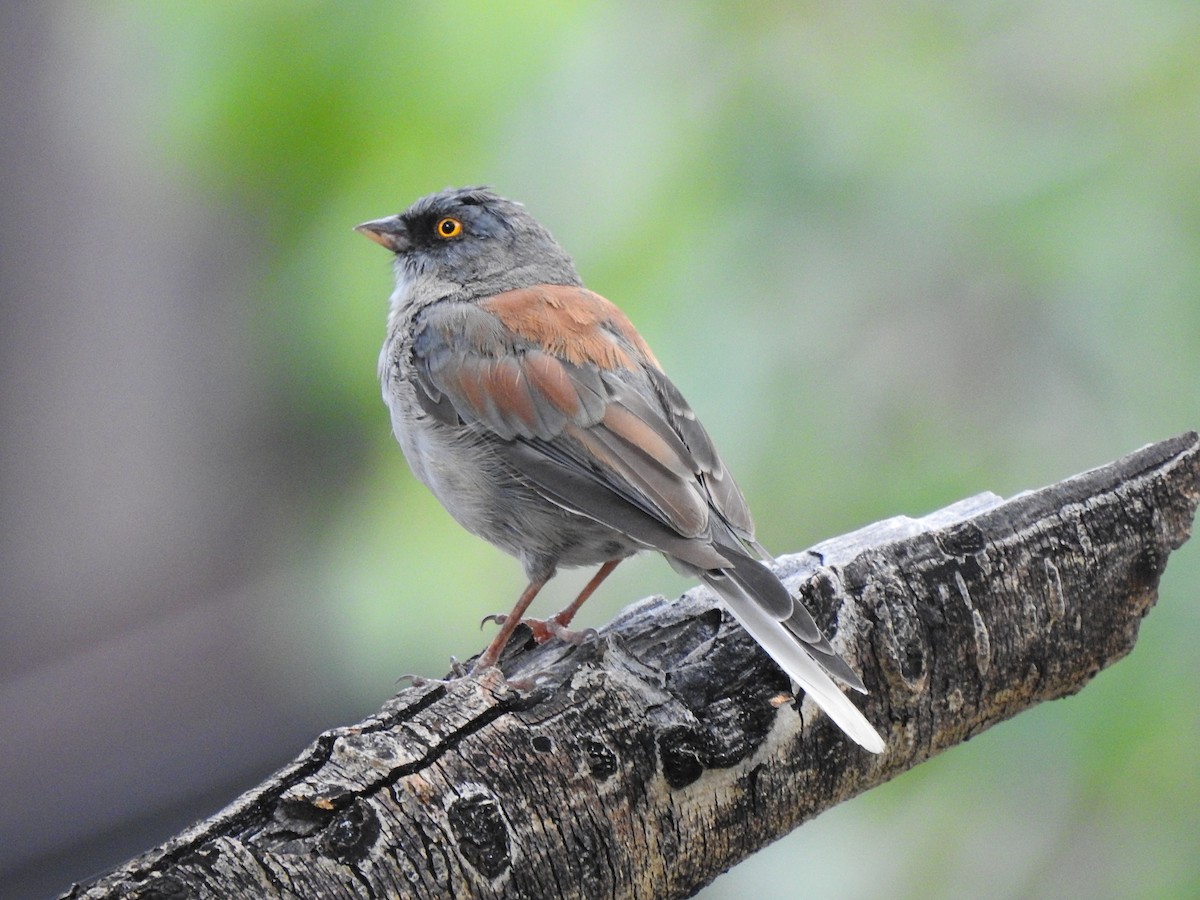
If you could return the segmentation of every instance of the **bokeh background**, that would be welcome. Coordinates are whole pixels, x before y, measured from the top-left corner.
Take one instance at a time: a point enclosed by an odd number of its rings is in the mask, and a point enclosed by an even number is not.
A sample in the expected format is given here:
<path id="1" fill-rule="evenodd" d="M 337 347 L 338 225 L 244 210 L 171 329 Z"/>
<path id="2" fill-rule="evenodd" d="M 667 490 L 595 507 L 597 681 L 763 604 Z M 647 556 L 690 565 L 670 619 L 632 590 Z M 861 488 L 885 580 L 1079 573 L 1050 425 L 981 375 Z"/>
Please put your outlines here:
<path id="1" fill-rule="evenodd" d="M 894 513 L 922 514 L 982 489 L 1007 494 L 1049 483 L 1200 423 L 1200 6 L 1187 0 L 860 3 L 56 3 L 0 5 L 0 298 L 0 895 L 44 897 L 171 834 L 285 763 L 319 731 L 371 713 L 405 672 L 436 674 L 483 646 L 479 617 L 506 608 L 522 585 L 517 564 L 459 530 L 409 474 L 391 438 L 374 374 L 390 281 L 387 255 L 349 229 L 443 186 L 485 183 L 525 202 L 573 252 L 589 285 L 623 304 L 707 423 L 750 498 L 766 545 L 785 553 Z M 807 825 L 709 886 L 702 898 L 1170 897 L 1200 895 L 1199 546 L 1175 554 L 1135 653 L 1074 698 L 1042 706 Z M 659 559 L 623 566 L 582 617 L 598 625 L 628 600 L 685 586 Z M 543 601 L 548 612 L 581 583 L 563 576 Z"/>

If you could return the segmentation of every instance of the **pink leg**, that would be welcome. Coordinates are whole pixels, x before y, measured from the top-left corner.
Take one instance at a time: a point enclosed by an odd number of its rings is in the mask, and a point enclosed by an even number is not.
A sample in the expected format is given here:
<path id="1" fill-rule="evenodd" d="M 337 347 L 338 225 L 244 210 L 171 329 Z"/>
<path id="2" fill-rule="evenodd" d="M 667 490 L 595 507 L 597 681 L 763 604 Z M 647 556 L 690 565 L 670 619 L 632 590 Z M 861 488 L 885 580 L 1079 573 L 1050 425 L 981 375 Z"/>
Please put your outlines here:
<path id="1" fill-rule="evenodd" d="M 524 612 L 549 579 L 544 579 L 530 583 L 523 592 L 509 615 L 505 617 L 500 629 L 491 642 L 474 664 L 471 672 L 480 672 L 495 665 L 500 655 L 512 634 L 521 621 Z"/>
<path id="2" fill-rule="evenodd" d="M 568 626 L 581 607 L 592 595 L 619 564 L 623 560 L 615 559 L 604 563 L 589 582 L 585 586 L 574 601 L 558 613 L 552 617 L 552 621 L 564 628 Z"/>
<path id="3" fill-rule="evenodd" d="M 591 628 L 578 632 L 570 631 L 567 627 L 581 607 L 622 560 L 612 560 L 603 564 L 572 603 L 555 615 L 545 620 L 525 618 L 524 623 L 532 630 L 535 641 L 540 644 L 555 638 L 574 644 L 580 644 L 597 633 Z"/>

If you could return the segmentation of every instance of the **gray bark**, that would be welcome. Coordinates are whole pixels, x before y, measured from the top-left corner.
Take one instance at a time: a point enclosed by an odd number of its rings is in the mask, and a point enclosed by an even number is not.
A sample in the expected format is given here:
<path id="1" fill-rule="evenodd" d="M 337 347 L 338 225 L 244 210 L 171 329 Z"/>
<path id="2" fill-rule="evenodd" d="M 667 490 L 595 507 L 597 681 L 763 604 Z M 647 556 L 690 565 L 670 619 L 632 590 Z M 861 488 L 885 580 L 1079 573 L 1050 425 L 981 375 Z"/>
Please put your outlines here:
<path id="1" fill-rule="evenodd" d="M 649 598 L 627 608 L 593 640 L 575 648 L 556 641 L 531 647 L 520 631 L 501 660 L 510 681 L 530 680 L 520 691 L 499 682 L 462 679 L 405 689 L 369 720 L 323 734 L 295 761 L 222 811 L 90 884 L 74 887 L 68 897 L 580 897 L 676 898 L 689 896 L 727 868 L 821 811 L 880 783 L 1036 703 L 1077 692 L 1099 671 L 1131 651 L 1170 553 L 1187 539 L 1200 493 L 1200 440 L 1191 433 L 1140 450 L 1114 463 L 1009 501 L 981 494 L 920 520 L 892 519 L 780 560 L 781 575 L 799 593 L 871 690 L 860 705 L 888 741 L 888 752 L 876 757 L 852 745 L 810 701 L 794 702 L 785 676 L 700 587 L 677 599 Z"/>

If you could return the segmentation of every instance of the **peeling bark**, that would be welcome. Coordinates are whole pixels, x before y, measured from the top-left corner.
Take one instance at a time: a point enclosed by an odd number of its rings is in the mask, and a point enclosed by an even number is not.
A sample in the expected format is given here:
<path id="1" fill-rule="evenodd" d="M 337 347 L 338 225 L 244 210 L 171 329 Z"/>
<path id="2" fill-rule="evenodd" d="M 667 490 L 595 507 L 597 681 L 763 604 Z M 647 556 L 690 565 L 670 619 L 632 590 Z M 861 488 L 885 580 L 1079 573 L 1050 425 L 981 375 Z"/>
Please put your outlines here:
<path id="1" fill-rule="evenodd" d="M 672 898 L 689 896 L 724 870 L 821 811 L 880 783 L 1038 702 L 1071 694 L 1132 649 L 1171 551 L 1186 541 L 1200 494 L 1200 441 L 1191 433 L 1148 447 L 1105 467 L 1008 501 L 982 494 L 919 520 L 891 519 L 779 561 L 782 572 L 872 691 L 860 705 L 888 741 L 888 752 L 876 757 L 852 745 L 810 701 L 794 701 L 786 677 L 701 587 L 673 601 L 655 597 L 633 604 L 584 646 L 531 645 L 520 631 L 501 661 L 510 680 L 531 679 L 533 687 L 518 691 L 499 682 L 462 679 L 406 689 L 365 722 L 323 733 L 298 759 L 216 815 L 66 896 L 73 898 L 295 897 Z"/>

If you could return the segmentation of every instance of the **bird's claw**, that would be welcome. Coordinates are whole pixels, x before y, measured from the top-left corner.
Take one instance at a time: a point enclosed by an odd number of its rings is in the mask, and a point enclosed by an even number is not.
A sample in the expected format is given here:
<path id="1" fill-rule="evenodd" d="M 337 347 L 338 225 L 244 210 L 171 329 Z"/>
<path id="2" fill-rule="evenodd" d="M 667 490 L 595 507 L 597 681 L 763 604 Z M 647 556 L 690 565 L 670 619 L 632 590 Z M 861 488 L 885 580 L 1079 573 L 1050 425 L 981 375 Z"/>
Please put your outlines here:
<path id="1" fill-rule="evenodd" d="M 406 681 L 413 687 L 417 688 L 433 685 L 449 686 L 464 679 L 471 678 L 477 679 L 483 687 L 499 692 L 506 690 L 531 691 L 538 687 L 545 678 L 540 675 L 532 677 L 508 678 L 497 665 L 468 666 L 451 656 L 451 674 L 445 678 L 432 678 L 415 674 L 403 674 L 396 679 L 397 685 Z"/>
<path id="2" fill-rule="evenodd" d="M 536 644 L 543 644 L 554 638 L 578 646 L 598 638 L 597 630 L 590 627 L 576 631 L 560 623 L 555 617 L 544 619 L 522 618 L 521 623 L 529 628 Z M 490 614 L 482 619 L 480 623 L 481 628 L 489 622 L 502 627 L 509 618 L 507 614 Z"/>
<path id="3" fill-rule="evenodd" d="M 495 665 L 480 667 L 476 664 L 469 673 L 469 677 L 478 678 L 481 684 L 486 688 L 494 690 L 512 690 L 522 692 L 529 692 L 538 687 L 545 678 L 542 674 L 531 677 L 511 678 L 505 675 L 501 669 Z"/>
<path id="4" fill-rule="evenodd" d="M 571 630 L 559 624 L 551 618 L 545 623 L 552 636 L 575 646 L 579 646 L 598 639 L 599 633 L 595 628 L 589 627 L 579 630 Z"/>
<path id="5" fill-rule="evenodd" d="M 506 622 L 508 618 L 507 614 L 498 613 L 494 613 L 484 616 L 480 621 L 479 626 L 481 630 L 486 624 L 491 623 L 501 627 Z"/>
<path id="6" fill-rule="evenodd" d="M 406 681 L 413 687 L 418 688 L 434 684 L 445 686 L 474 673 L 474 669 L 469 669 L 455 657 L 450 656 L 451 672 L 448 678 L 431 678 L 415 674 L 403 674 L 396 679 L 397 685 Z"/>

